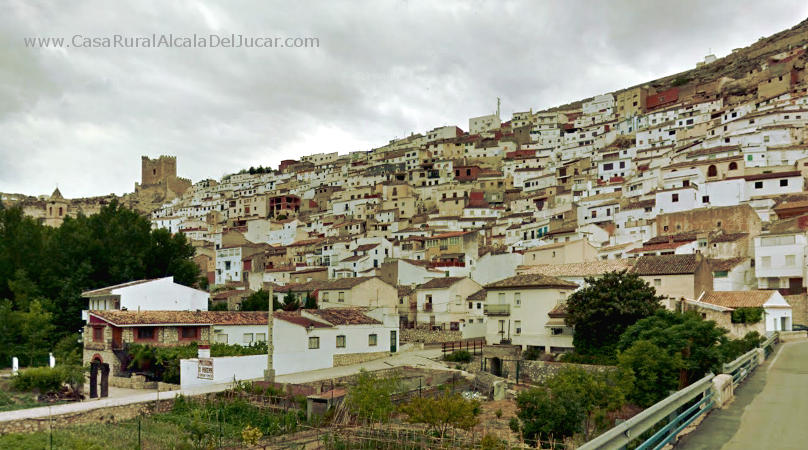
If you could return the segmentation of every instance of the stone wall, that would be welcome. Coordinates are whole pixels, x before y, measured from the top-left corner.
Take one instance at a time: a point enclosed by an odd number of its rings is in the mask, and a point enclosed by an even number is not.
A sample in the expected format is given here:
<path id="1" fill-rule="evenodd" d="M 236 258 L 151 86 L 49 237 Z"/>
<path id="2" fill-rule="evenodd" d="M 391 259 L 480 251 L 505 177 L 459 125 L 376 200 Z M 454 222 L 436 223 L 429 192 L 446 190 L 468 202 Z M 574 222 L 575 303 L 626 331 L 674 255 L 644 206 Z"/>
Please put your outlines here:
<path id="1" fill-rule="evenodd" d="M 175 400 L 171 399 L 161 399 L 158 406 L 156 401 L 117 406 L 104 407 L 82 412 L 65 414 L 35 419 L 24 419 L 0 422 L 0 434 L 15 433 L 28 433 L 49 430 L 52 423 L 53 429 L 76 425 L 107 423 L 114 423 L 134 418 L 144 414 L 170 411 Z"/>
<path id="2" fill-rule="evenodd" d="M 341 354 L 337 354 L 333 355 L 333 366 L 336 367 L 357 364 L 385 357 L 391 354 L 388 352 L 374 352 L 372 353 L 363 353 Z"/>
<path id="3" fill-rule="evenodd" d="M 617 370 L 615 366 L 593 365 L 576 364 L 555 362 L 539 361 L 523 361 L 520 362 L 520 375 L 519 379 L 520 383 L 542 383 L 556 375 L 560 371 L 567 368 L 579 368 L 586 371 L 603 373 L 602 372 Z M 513 365 L 508 372 L 511 378 L 515 378 L 516 371 L 515 362 L 504 362 L 503 365 L 509 364 Z"/>
<path id="4" fill-rule="evenodd" d="M 158 383 L 154 381 L 147 381 L 145 376 L 141 375 L 133 375 L 129 377 L 109 376 L 109 385 L 114 387 L 130 389 L 156 390 L 158 386 Z"/>
<path id="5" fill-rule="evenodd" d="M 419 342 L 428 344 L 458 341 L 462 339 L 462 332 L 460 331 L 441 330 L 437 331 L 421 328 L 416 328 L 412 329 L 400 329 L 400 340 L 402 343 L 407 342 Z"/>
<path id="6" fill-rule="evenodd" d="M 808 325 L 808 300 L 805 294 L 801 294 L 797 295 L 789 295 L 783 296 L 792 308 L 792 324 L 799 324 Z"/>

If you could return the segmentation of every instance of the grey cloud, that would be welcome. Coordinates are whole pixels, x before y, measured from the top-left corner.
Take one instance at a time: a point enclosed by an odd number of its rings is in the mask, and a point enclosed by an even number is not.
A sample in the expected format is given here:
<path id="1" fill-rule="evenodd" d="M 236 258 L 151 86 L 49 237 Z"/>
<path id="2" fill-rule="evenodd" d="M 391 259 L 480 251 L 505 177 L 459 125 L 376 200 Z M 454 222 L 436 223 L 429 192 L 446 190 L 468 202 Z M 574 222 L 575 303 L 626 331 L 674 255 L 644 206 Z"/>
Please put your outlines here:
<path id="1" fill-rule="evenodd" d="M 364 150 L 385 144 L 389 139 L 451 123 L 466 129 L 468 117 L 493 112 L 499 95 L 505 117 L 515 110 L 539 109 L 610 91 L 692 67 L 711 48 L 718 55 L 795 24 L 807 15 L 808 6 L 798 1 L 756 2 L 432 2 L 422 1 L 370 2 L 171 2 L 153 1 L 124 3 L 99 2 L 55 3 L 12 1 L 3 6 L 0 31 L 0 160 L 0 192 L 50 193 L 56 183 L 67 197 L 128 192 L 139 178 L 139 155 L 177 154 L 180 175 L 197 180 L 260 164 L 267 165 L 310 152 Z M 70 49 L 64 51 L 25 49 L 22 37 L 162 33 L 215 33 L 281 36 L 314 36 L 320 38 L 320 49 Z"/>

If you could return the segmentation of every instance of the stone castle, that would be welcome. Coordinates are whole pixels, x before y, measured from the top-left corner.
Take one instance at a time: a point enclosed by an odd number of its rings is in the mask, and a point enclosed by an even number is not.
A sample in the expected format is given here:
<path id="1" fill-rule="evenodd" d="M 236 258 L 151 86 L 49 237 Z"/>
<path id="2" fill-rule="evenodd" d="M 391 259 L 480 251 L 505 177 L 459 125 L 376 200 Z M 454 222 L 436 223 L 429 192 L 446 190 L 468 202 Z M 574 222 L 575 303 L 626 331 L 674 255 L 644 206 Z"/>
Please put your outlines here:
<path id="1" fill-rule="evenodd" d="M 177 177 L 177 157 L 162 155 L 155 159 L 152 159 L 147 156 L 142 156 L 141 161 L 141 183 L 135 183 L 135 195 L 142 201 L 146 203 L 158 203 L 171 200 L 182 195 L 192 184 L 191 180 L 185 178 Z"/>

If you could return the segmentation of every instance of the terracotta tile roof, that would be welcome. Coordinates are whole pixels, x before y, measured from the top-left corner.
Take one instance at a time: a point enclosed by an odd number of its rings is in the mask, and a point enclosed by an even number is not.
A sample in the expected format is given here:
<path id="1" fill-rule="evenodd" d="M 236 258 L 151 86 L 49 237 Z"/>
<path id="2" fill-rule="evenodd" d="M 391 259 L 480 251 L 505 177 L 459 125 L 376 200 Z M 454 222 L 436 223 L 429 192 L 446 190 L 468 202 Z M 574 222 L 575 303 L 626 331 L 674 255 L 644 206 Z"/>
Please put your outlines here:
<path id="1" fill-rule="evenodd" d="M 311 319 L 311 318 L 302 316 L 299 311 L 275 311 L 272 316 L 276 319 L 281 320 L 307 328 L 311 327 L 318 328 L 331 328 L 330 324 Z"/>
<path id="2" fill-rule="evenodd" d="M 557 305 L 551 310 L 548 312 L 548 316 L 552 318 L 563 318 L 567 316 L 567 304 L 562 302 Z"/>
<path id="3" fill-rule="evenodd" d="M 397 289 L 397 293 L 398 297 L 404 297 L 410 295 L 414 290 L 412 287 L 408 286 L 398 286 Z"/>
<path id="4" fill-rule="evenodd" d="M 701 302 L 729 308 L 754 307 L 762 307 L 771 297 L 777 291 L 755 290 L 750 291 L 716 291 L 705 294 L 700 300 Z"/>
<path id="5" fill-rule="evenodd" d="M 749 260 L 751 258 L 743 257 L 732 257 L 734 258 L 716 259 L 710 259 L 710 265 L 713 272 L 722 271 L 729 271 L 731 270 L 740 264 Z"/>
<path id="6" fill-rule="evenodd" d="M 441 277 L 439 278 L 435 278 L 428 281 L 427 282 L 417 286 L 417 289 L 445 289 L 450 287 L 461 280 L 465 279 L 465 277 Z"/>
<path id="7" fill-rule="evenodd" d="M 253 293 L 253 291 L 248 289 L 242 290 L 227 290 L 218 292 L 210 295 L 211 300 L 216 300 L 230 298 L 230 297 L 247 296 Z"/>
<path id="8" fill-rule="evenodd" d="M 341 260 L 340 262 L 352 262 L 361 260 L 364 258 L 370 258 L 368 257 L 370 256 L 361 254 L 359 255 L 351 256 Z"/>
<path id="9" fill-rule="evenodd" d="M 668 242 L 664 243 L 646 245 L 631 250 L 627 253 L 634 254 L 648 252 L 648 251 L 667 250 L 675 249 L 688 244 L 688 242 L 673 242 L 669 243 Z"/>
<path id="10" fill-rule="evenodd" d="M 428 237 L 430 239 L 438 239 L 463 236 L 467 234 L 472 233 L 472 231 L 458 231 L 456 232 L 449 232 Z"/>
<path id="11" fill-rule="evenodd" d="M 467 300 L 472 301 L 484 301 L 486 298 L 487 294 L 485 289 L 480 289 L 480 290 L 472 294 L 467 297 Z"/>
<path id="12" fill-rule="evenodd" d="M 571 282 L 554 277 L 541 274 L 529 274 L 525 275 L 518 275 L 486 285 L 486 289 L 528 288 L 552 288 L 573 289 L 579 286 L 575 283 Z"/>
<path id="13" fill-rule="evenodd" d="M 111 291 L 116 289 L 128 287 L 153 281 L 158 279 L 144 279 L 140 280 L 137 280 L 110 286 L 93 290 L 82 292 L 82 297 L 90 297 L 105 296 L 112 295 Z"/>
<path id="14" fill-rule="evenodd" d="M 661 235 L 650 239 L 643 244 L 647 245 L 651 245 L 656 244 L 667 243 L 671 240 L 674 242 L 678 242 L 682 243 L 687 242 L 691 242 L 697 239 L 698 233 L 696 232 L 684 232 L 671 235 Z"/>
<path id="15" fill-rule="evenodd" d="M 787 172 L 771 173 L 767 173 L 747 175 L 726 178 L 725 180 L 740 179 L 742 178 L 748 181 L 782 178 L 799 177 L 802 175 L 800 171 L 789 171 Z"/>
<path id="16" fill-rule="evenodd" d="M 365 252 L 374 248 L 378 246 L 380 244 L 366 244 L 358 246 L 354 250 L 354 251 L 361 252 Z"/>
<path id="17" fill-rule="evenodd" d="M 640 256 L 634 266 L 633 272 L 639 275 L 665 275 L 688 274 L 694 274 L 701 260 L 696 254 L 686 254 L 682 255 Z"/>
<path id="18" fill-rule="evenodd" d="M 227 311 L 157 311 L 95 310 L 91 310 L 90 314 L 117 326 L 160 325 L 257 325 L 267 324 L 267 312 Z"/>
<path id="19" fill-rule="evenodd" d="M 710 242 L 714 243 L 731 242 L 742 239 L 750 235 L 747 233 L 741 232 L 739 233 L 723 233 L 711 238 Z"/>
<path id="20" fill-rule="evenodd" d="M 310 314 L 318 317 L 328 323 L 335 325 L 379 325 L 383 323 L 368 316 L 361 311 L 355 308 L 327 308 L 329 309 L 307 310 L 302 314 Z"/>
<path id="21" fill-rule="evenodd" d="M 540 274 L 557 277 L 564 276 L 568 276 L 583 277 L 599 275 L 609 272 L 627 270 L 632 268 L 632 261 L 628 260 L 601 260 L 589 262 L 561 264 L 545 264 L 525 266 L 520 266 L 518 270 L 520 274 Z"/>
<path id="22" fill-rule="evenodd" d="M 362 277 L 342 278 L 317 282 L 319 290 L 350 289 L 362 283 L 378 277 L 374 277 Z M 304 286 L 316 282 L 310 282 L 298 286 Z"/>

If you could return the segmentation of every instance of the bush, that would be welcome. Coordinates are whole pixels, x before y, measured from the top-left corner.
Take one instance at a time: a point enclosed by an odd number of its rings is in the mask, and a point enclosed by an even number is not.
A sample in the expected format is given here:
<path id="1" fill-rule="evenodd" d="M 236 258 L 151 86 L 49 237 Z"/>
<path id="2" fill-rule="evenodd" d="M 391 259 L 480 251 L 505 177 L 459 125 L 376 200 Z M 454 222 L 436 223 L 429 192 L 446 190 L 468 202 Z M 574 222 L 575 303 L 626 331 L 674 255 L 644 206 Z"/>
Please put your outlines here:
<path id="1" fill-rule="evenodd" d="M 83 384 L 84 378 L 84 370 L 79 366 L 58 366 L 54 368 L 46 367 L 31 368 L 21 371 L 12 380 L 12 386 L 15 390 L 22 391 L 35 391 L 43 394 L 46 393 L 59 391 L 65 385 L 78 385 Z"/>
<path id="2" fill-rule="evenodd" d="M 128 349 L 130 360 L 128 368 L 149 374 L 153 379 L 169 383 L 180 384 L 180 359 L 196 358 L 198 354 L 198 343 L 192 343 L 186 346 L 170 347 L 155 347 L 150 345 L 134 344 L 129 344 Z M 212 357 L 232 356 L 241 356 L 263 354 L 267 353 L 267 343 L 262 341 L 246 346 L 217 343 L 210 344 L 210 352 Z"/>
<path id="3" fill-rule="evenodd" d="M 455 362 L 468 363 L 472 361 L 473 357 L 469 351 L 463 350 L 459 350 L 444 356 L 445 361 Z"/>
<path id="4" fill-rule="evenodd" d="M 731 323 L 737 323 L 752 324 L 759 323 L 763 318 L 763 313 L 764 311 L 762 307 L 741 307 L 732 311 L 731 316 Z"/>
<path id="5" fill-rule="evenodd" d="M 526 360 L 530 360 L 532 361 L 539 360 L 543 352 L 536 347 L 529 347 L 522 355 L 523 359 Z"/>

